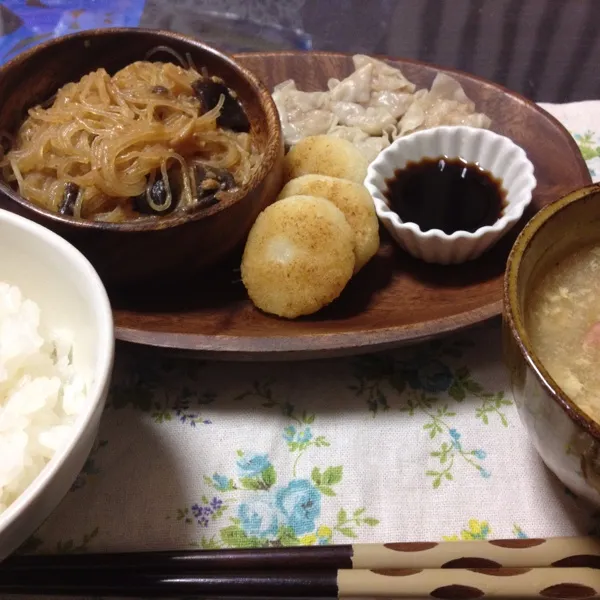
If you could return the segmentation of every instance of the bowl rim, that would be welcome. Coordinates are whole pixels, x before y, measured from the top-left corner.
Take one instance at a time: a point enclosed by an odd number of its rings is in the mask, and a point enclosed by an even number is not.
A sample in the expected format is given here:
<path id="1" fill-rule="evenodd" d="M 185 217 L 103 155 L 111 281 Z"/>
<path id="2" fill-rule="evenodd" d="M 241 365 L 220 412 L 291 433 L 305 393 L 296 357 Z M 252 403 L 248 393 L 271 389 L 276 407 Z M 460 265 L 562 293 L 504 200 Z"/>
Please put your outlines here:
<path id="1" fill-rule="evenodd" d="M 260 167 L 255 170 L 247 184 L 228 196 L 227 201 L 218 203 L 210 207 L 187 213 L 174 212 L 159 219 L 145 219 L 116 223 L 73 218 L 64 216 L 37 205 L 22 196 L 0 178 L 0 193 L 19 205 L 26 211 L 34 214 L 39 218 L 47 219 L 57 226 L 86 230 L 98 230 L 128 233 L 163 230 L 198 221 L 226 210 L 257 189 L 276 163 L 279 147 L 283 142 L 281 126 L 276 106 L 269 91 L 259 78 L 229 55 L 190 36 L 161 29 L 126 27 L 110 27 L 85 30 L 57 37 L 37 45 L 21 53 L 0 66 L 0 79 L 4 73 L 20 68 L 25 62 L 51 48 L 72 40 L 108 37 L 115 35 L 152 36 L 157 40 L 157 47 L 172 39 L 192 47 L 199 51 L 207 53 L 224 63 L 249 83 L 256 93 L 258 103 L 264 114 L 268 136 L 268 142 L 262 155 Z"/>
<path id="2" fill-rule="evenodd" d="M 504 277 L 503 302 L 504 308 L 503 317 L 522 356 L 547 394 L 567 415 L 573 422 L 589 434 L 596 440 L 600 441 L 600 423 L 597 423 L 573 402 L 546 370 L 533 348 L 525 327 L 522 312 L 519 307 L 518 294 L 520 279 L 520 266 L 532 241 L 537 235 L 541 235 L 548 222 L 572 204 L 600 193 L 600 183 L 596 183 L 568 193 L 540 210 L 525 226 L 515 241 L 508 258 Z"/>
<path id="3" fill-rule="evenodd" d="M 77 269 L 79 276 L 86 281 L 99 323 L 96 345 L 98 352 L 94 368 L 95 377 L 87 395 L 87 406 L 76 418 L 73 430 L 67 443 L 56 451 L 52 457 L 22 493 L 0 514 L 0 537 L 5 529 L 15 522 L 31 503 L 40 496 L 61 468 L 66 459 L 73 451 L 99 404 L 103 404 L 106 390 L 110 383 L 113 365 L 115 340 L 112 310 L 107 292 L 98 274 L 85 256 L 76 248 L 60 236 L 49 229 L 26 218 L 0 208 L 0 221 L 22 232 L 26 236 L 38 237 L 45 246 L 52 246 L 65 256 L 68 262 Z"/>
<path id="4" fill-rule="evenodd" d="M 532 194 L 537 185 L 534 167 L 524 149 L 507 136 L 488 129 L 462 125 L 444 125 L 425 130 L 416 131 L 395 140 L 387 147 L 379 153 L 375 160 L 370 163 L 364 183 L 374 199 L 375 206 L 378 216 L 399 231 L 409 231 L 424 241 L 435 240 L 452 243 L 458 240 L 472 240 L 480 238 L 489 232 L 502 233 L 510 226 L 519 221 L 532 199 Z M 391 154 L 399 148 L 413 144 L 420 138 L 426 137 L 436 139 L 443 135 L 453 136 L 483 136 L 492 139 L 501 139 L 506 146 L 516 149 L 517 155 L 516 160 L 521 161 L 527 172 L 527 183 L 517 191 L 525 196 L 514 203 L 515 212 L 509 216 L 504 214 L 492 224 L 480 227 L 473 232 L 461 230 L 448 234 L 439 229 L 422 230 L 419 225 L 413 222 L 404 222 L 397 213 L 385 201 L 384 190 L 375 183 L 375 178 L 382 175 L 380 166 L 396 162 L 389 159 Z M 453 155 L 443 155 L 447 158 L 461 158 Z M 490 174 L 492 170 L 486 169 Z M 497 177 L 496 173 L 491 174 Z"/>

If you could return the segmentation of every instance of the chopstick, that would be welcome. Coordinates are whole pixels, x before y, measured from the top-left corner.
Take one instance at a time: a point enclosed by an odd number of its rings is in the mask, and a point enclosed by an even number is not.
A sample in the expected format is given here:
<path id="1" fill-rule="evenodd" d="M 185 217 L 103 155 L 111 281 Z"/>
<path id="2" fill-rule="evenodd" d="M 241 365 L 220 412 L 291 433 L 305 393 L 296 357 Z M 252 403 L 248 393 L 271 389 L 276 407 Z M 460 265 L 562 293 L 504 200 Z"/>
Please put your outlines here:
<path id="1" fill-rule="evenodd" d="M 240 550 L 197 550 L 91 554 L 13 556 L 0 563 L 0 571 L 23 569 L 29 570 L 38 568 L 76 570 L 112 569 L 132 570 L 159 569 L 163 572 L 204 572 L 261 570 L 292 570 L 363 569 L 399 569 L 406 568 L 429 569 L 442 568 L 581 567 L 600 568 L 600 539 L 592 537 L 572 537 L 566 538 L 494 540 L 484 541 L 422 542 L 341 545 L 302 547 L 280 547 Z"/>
<path id="2" fill-rule="evenodd" d="M 98 570 L 88 573 L 78 570 L 65 577 L 65 571 L 39 571 L 27 574 L 23 571 L 0 573 L 0 594 L 55 595 L 65 596 L 142 597 L 168 598 L 173 597 L 206 596 L 212 598 L 252 598 L 256 597 L 299 598 L 337 598 L 336 572 L 290 572 L 286 571 L 210 573 L 199 575 L 167 575 L 160 573 L 131 571 Z"/>
<path id="3" fill-rule="evenodd" d="M 76 571 L 65 577 L 65 571 L 43 571 L 27 574 L 23 571 L 11 571 L 0 573 L 0 593 L 75 596 L 161 597 L 206 596 L 213 598 L 316 598 L 329 599 L 366 597 L 389 598 L 517 598 L 521 599 L 546 598 L 560 599 L 583 598 L 600 598 L 600 571 L 588 568 L 506 568 L 502 569 L 398 569 L 372 571 L 363 569 L 313 572 L 275 571 L 228 573 L 223 572 L 198 575 L 165 575 L 158 573 L 116 570 Z"/>
<path id="4" fill-rule="evenodd" d="M 346 598 L 370 596 L 392 598 L 540 598 L 600 598 L 600 559 L 600 539 L 588 537 L 568 538 L 443 542 L 424 542 L 254 549 L 240 550 L 174 551 L 40 556 L 13 556 L 0 563 L 0 594 L 103 596 L 139 597 L 208 596 L 212 598 Z"/>

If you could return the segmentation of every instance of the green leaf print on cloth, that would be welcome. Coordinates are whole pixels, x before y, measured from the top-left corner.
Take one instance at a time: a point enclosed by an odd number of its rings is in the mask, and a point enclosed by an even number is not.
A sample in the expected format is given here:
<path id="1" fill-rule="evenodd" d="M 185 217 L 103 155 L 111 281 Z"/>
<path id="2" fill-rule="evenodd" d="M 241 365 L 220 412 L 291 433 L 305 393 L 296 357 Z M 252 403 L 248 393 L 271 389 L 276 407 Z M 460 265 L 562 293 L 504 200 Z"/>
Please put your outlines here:
<path id="1" fill-rule="evenodd" d="M 593 132 L 588 130 L 583 134 L 574 133 L 573 136 L 576 141 L 584 160 L 588 161 L 594 158 L 600 157 L 600 147 L 595 141 Z"/>
<path id="2" fill-rule="evenodd" d="M 468 342 L 459 339 L 451 341 L 435 341 L 426 346 L 409 359 L 404 355 L 392 353 L 362 357 L 354 362 L 354 375 L 357 383 L 350 387 L 357 395 L 365 398 L 368 407 L 374 417 L 393 408 L 405 413 L 410 417 L 418 416 L 424 420 L 423 428 L 434 446 L 430 454 L 434 464 L 424 472 L 430 479 L 435 490 L 445 482 L 451 482 L 455 479 L 453 471 L 458 461 L 476 470 L 482 478 L 488 479 L 491 474 L 483 465 L 487 455 L 485 449 L 469 447 L 455 424 L 457 413 L 452 408 L 453 403 L 462 403 L 467 397 L 477 400 L 473 416 L 487 426 L 493 423 L 508 427 L 508 418 L 504 408 L 513 404 L 502 392 L 490 392 L 485 390 L 483 385 L 472 377 L 470 370 L 463 364 L 454 364 L 463 359 L 465 350 L 471 346 Z M 396 407 L 389 406 L 391 397 L 401 398 Z"/>
<path id="3" fill-rule="evenodd" d="M 54 547 L 50 546 L 47 550 L 44 548 L 45 544 L 43 539 L 36 533 L 29 537 L 25 543 L 21 545 L 17 552 L 19 554 L 32 554 L 37 553 L 44 549 L 44 553 L 49 552 L 56 554 L 70 554 L 84 552 L 88 551 L 89 544 L 98 536 L 100 529 L 98 525 L 89 532 L 83 534 L 80 540 L 71 538 L 58 540 Z"/>
<path id="4" fill-rule="evenodd" d="M 287 401 L 280 401 L 275 398 L 272 390 L 273 382 L 271 379 L 264 381 L 253 381 L 251 389 L 240 394 L 233 399 L 236 401 L 240 401 L 248 399 L 255 399 L 260 401 L 263 408 L 279 408 L 283 416 L 288 417 L 298 425 L 309 425 L 313 423 L 315 419 L 315 414 L 308 414 L 305 410 L 301 414 L 297 414 L 295 406 Z M 290 426 L 294 429 L 296 427 Z"/>
<path id="5" fill-rule="evenodd" d="M 203 548 L 229 547 L 238 548 L 329 544 L 337 537 L 358 538 L 356 527 L 376 527 L 380 520 L 368 515 L 365 506 L 352 509 L 340 508 L 334 521 L 330 523 L 322 517 L 322 505 L 336 495 L 335 487 L 343 481 L 344 471 L 341 465 L 313 467 L 309 478 L 297 477 L 298 462 L 309 447 L 328 448 L 329 442 L 322 436 L 315 436 L 307 422 L 314 423 L 314 415 L 305 415 L 298 420 L 303 426 L 289 425 L 284 428 L 282 437 L 291 453 L 296 456 L 289 479 L 278 473 L 267 453 L 250 453 L 240 450 L 236 452 L 236 475 L 215 473 L 203 477 L 205 485 L 213 489 L 218 495 L 204 494 L 201 501 L 177 510 L 174 516 L 167 516 L 184 524 L 206 529 L 218 528 L 217 534 L 201 535 L 198 545 Z M 288 416 L 296 414 L 293 405 Z"/>
<path id="6" fill-rule="evenodd" d="M 97 464 L 98 455 L 108 444 L 108 440 L 96 440 L 88 457 L 82 469 L 76 478 L 71 488 L 71 491 L 75 491 L 84 487 L 90 477 L 100 474 L 100 469 Z"/>
<path id="7" fill-rule="evenodd" d="M 576 142 L 583 157 L 587 164 L 591 176 L 595 181 L 598 171 L 598 166 L 600 166 L 600 141 L 594 132 L 588 129 L 585 133 L 571 133 Z"/>
<path id="8" fill-rule="evenodd" d="M 209 391 L 198 392 L 202 369 L 197 367 L 204 365 L 200 361 L 196 364 L 189 362 L 174 363 L 174 359 L 165 359 L 160 362 L 149 361 L 147 365 L 143 363 L 138 364 L 136 369 L 127 369 L 127 365 L 117 365 L 116 373 L 107 402 L 107 408 L 117 410 L 129 407 L 148 413 L 156 424 L 166 424 L 174 421 L 194 428 L 198 425 L 211 425 L 212 421 L 202 416 L 199 410 L 199 406 L 211 404 L 217 399 L 216 393 Z M 165 386 L 165 379 L 169 384 Z"/>

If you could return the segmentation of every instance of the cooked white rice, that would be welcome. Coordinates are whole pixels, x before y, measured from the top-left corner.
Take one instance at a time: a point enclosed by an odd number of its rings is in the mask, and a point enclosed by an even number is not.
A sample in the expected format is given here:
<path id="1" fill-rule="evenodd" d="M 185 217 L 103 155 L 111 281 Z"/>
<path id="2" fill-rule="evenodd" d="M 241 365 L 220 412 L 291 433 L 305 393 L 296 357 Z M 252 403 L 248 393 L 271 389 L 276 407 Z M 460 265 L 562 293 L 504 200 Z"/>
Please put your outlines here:
<path id="1" fill-rule="evenodd" d="M 72 363 L 72 333 L 64 330 L 53 330 L 48 327 L 36 303 L 24 297 L 18 287 L 0 281 L 0 514 L 29 486 L 56 452 L 69 438 L 76 418 L 83 408 L 86 398 L 86 378 L 76 373 Z"/>

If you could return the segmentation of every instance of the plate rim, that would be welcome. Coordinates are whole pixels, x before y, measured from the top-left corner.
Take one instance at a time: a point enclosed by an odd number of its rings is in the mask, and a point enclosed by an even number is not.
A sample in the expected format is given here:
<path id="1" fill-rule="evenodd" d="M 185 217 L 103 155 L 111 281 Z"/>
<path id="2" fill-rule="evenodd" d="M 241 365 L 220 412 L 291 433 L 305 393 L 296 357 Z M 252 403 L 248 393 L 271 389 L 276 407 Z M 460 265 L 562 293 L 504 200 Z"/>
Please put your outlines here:
<path id="1" fill-rule="evenodd" d="M 144 331 L 123 327 L 118 328 L 117 339 L 124 342 L 167 349 L 182 350 L 220 354 L 244 353 L 264 357 L 271 354 L 282 355 L 310 354 L 339 351 L 339 355 L 383 350 L 404 343 L 417 343 L 431 338 L 465 329 L 482 323 L 499 315 L 502 309 L 502 300 L 461 313 L 452 317 L 452 322 L 448 316 L 418 324 L 418 331 L 414 331 L 414 325 L 391 327 L 383 329 L 333 333 L 327 332 L 295 335 L 239 336 L 215 334 L 171 333 Z M 310 338 L 310 348 L 305 343 Z M 481 313 L 473 318 L 473 313 Z"/>
<path id="2" fill-rule="evenodd" d="M 203 354 L 207 356 L 240 359 L 243 355 L 252 359 L 295 358 L 313 358 L 324 353 L 328 356 L 339 356 L 379 351 L 409 343 L 417 343 L 434 337 L 459 331 L 482 323 L 500 315 L 502 311 L 502 296 L 497 300 L 450 317 L 374 330 L 367 330 L 339 332 L 316 332 L 294 335 L 245 336 L 221 334 L 173 333 L 134 329 L 115 325 L 115 336 L 119 341 L 131 344 Z M 579 164 L 582 186 L 591 183 L 591 175 L 574 139 L 561 122 L 538 104 L 522 95 L 492 81 L 471 73 L 419 60 L 378 54 L 369 54 L 374 58 L 385 61 L 398 62 L 457 75 L 517 99 L 565 133 L 571 152 L 580 157 Z M 357 53 L 318 51 L 279 51 L 275 52 L 245 52 L 231 54 L 234 60 L 240 59 L 290 56 L 303 57 L 348 59 Z"/>

